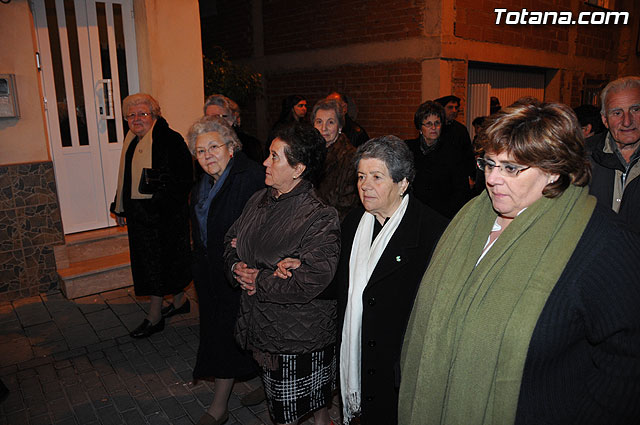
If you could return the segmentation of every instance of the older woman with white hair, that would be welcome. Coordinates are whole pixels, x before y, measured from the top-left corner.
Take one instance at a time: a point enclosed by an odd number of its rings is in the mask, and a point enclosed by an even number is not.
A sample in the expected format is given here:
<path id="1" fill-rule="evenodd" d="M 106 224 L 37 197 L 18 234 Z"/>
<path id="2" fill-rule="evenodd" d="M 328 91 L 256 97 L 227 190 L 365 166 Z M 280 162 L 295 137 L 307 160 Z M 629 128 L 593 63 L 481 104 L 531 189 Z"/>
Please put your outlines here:
<path id="1" fill-rule="evenodd" d="M 123 102 L 123 113 L 130 129 L 124 140 L 119 170 L 116 197 L 112 206 L 118 225 L 128 225 L 131 266 L 136 296 L 150 296 L 150 306 L 146 319 L 129 334 L 135 338 L 143 338 L 163 330 L 166 318 L 176 314 L 189 312 L 189 301 L 182 290 L 191 282 L 188 196 L 192 184 L 193 166 L 191 156 L 182 136 L 170 128 L 162 116 L 158 102 L 148 94 L 138 93 L 125 98 Z M 162 309 L 163 296 L 173 295 L 173 303 Z"/>
<path id="2" fill-rule="evenodd" d="M 383 424 L 392 425 L 397 423 L 397 386 L 399 382 L 398 369 L 403 336 L 418 285 L 428 264 L 431 253 L 447 223 L 446 219 L 414 197 L 409 189 L 415 175 L 412 153 L 402 140 L 394 136 L 385 136 L 370 140 L 359 147 L 354 159 L 357 174 L 358 190 L 363 207 L 357 208 L 347 216 L 342 225 L 342 248 L 336 279 L 338 290 L 338 323 L 342 326 L 340 354 L 340 380 L 345 424 L 358 415 L 362 424 Z"/>
<path id="3" fill-rule="evenodd" d="M 201 425 L 223 423 L 228 417 L 228 400 L 235 380 L 257 372 L 257 366 L 253 359 L 236 345 L 233 332 L 236 321 L 242 289 L 232 286 L 225 276 L 223 260 L 225 234 L 241 213 L 248 199 L 258 190 L 264 188 L 264 168 L 248 158 L 241 150 L 242 145 L 231 126 L 222 118 L 206 116 L 193 123 L 187 137 L 190 150 L 204 171 L 191 196 L 193 253 L 193 275 L 199 302 L 200 320 L 200 343 L 193 373 L 194 380 L 215 380 L 215 389 L 212 404 L 197 424 Z"/>

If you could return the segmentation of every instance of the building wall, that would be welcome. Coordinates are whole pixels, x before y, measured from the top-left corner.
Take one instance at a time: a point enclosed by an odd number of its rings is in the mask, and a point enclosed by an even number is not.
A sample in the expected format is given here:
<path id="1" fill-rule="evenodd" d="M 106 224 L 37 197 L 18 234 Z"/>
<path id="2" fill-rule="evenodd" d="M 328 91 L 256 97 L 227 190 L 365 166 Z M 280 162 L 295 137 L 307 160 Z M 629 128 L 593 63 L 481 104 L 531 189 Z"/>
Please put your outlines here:
<path id="1" fill-rule="evenodd" d="M 56 287 L 58 282 L 53 251 L 53 246 L 65 242 L 63 234 L 52 163 L 48 149 L 40 84 L 35 62 L 34 31 L 33 19 L 26 0 L 15 0 L 8 4 L 0 4 L 0 38 L 2 45 L 12 47 L 0 49 L 0 73 L 15 74 L 20 118 L 0 118 L 0 301 L 10 300 L 35 294 Z"/>
<path id="2" fill-rule="evenodd" d="M 202 48 L 203 55 L 208 56 L 212 46 L 218 46 L 223 48 L 231 59 L 244 58 L 250 57 L 253 53 L 252 0 L 219 0 L 217 1 L 200 1 Z"/>
<path id="3" fill-rule="evenodd" d="M 308 97 L 309 114 L 314 103 L 334 90 L 346 93 L 353 98 L 358 110 L 357 121 L 366 129 L 370 136 L 388 134 L 394 134 L 405 138 L 414 137 L 413 115 L 421 100 L 421 63 L 416 61 L 366 65 L 348 65 L 301 72 L 276 72 L 266 75 L 269 118 L 270 122 L 275 122 L 280 112 L 282 99 L 290 94 L 301 93 Z"/>
<path id="4" fill-rule="evenodd" d="M 341 90 L 355 98 L 359 109 L 357 120 L 373 136 L 396 132 L 401 137 L 414 136 L 411 119 L 416 108 L 422 101 L 453 93 L 463 99 L 458 121 L 465 122 L 468 68 L 473 66 L 493 64 L 523 69 L 529 67 L 541 69 L 548 76 L 544 99 L 564 102 L 576 107 L 583 99 L 584 92 L 622 74 L 640 73 L 635 46 L 638 36 L 638 21 L 633 19 L 640 11 L 640 3 L 629 0 L 617 0 L 618 10 L 631 12 L 629 25 L 495 25 L 494 8 L 570 11 L 576 14 L 582 11 L 602 11 L 579 0 L 550 0 L 543 3 L 533 0 L 525 0 L 507 5 L 496 1 L 458 0 L 421 1 L 399 0 L 380 2 L 369 0 L 317 0 L 311 3 L 276 0 L 242 0 L 239 7 L 252 15 L 240 19 L 229 1 L 216 2 L 215 20 L 227 24 L 217 29 L 203 27 L 203 38 L 228 50 L 231 57 L 254 68 L 265 76 L 265 98 L 257 100 L 255 111 L 245 118 L 256 118 L 256 124 L 243 121 L 263 138 L 279 113 L 281 99 L 288 94 L 302 94 L 312 103 L 331 90 Z M 399 82 L 413 85 L 411 89 L 394 90 Z M 384 96 L 376 89 L 385 86 Z M 232 28 L 229 22 L 239 24 Z"/>
<path id="5" fill-rule="evenodd" d="M 202 51 L 198 5 L 197 0 L 182 0 L 178 2 L 162 0 L 134 0 L 135 23 L 139 70 L 140 86 L 141 92 L 149 93 L 157 99 L 162 109 L 162 114 L 172 128 L 185 136 L 193 122 L 202 115 L 202 106 L 204 102 Z"/>
<path id="6" fill-rule="evenodd" d="M 0 301 L 12 300 L 56 288 L 58 284 L 53 246 L 65 243 L 54 176 L 46 130 L 46 120 L 42 104 L 41 86 L 35 63 L 36 39 L 32 15 L 27 0 L 13 0 L 7 4 L 0 4 L 0 37 L 3 45 L 12 48 L 0 48 L 0 73 L 16 74 L 20 118 L 0 119 Z M 170 2 L 159 0 L 134 0 L 141 91 L 152 93 L 159 101 L 165 115 L 173 128 L 185 134 L 191 124 L 200 115 L 204 99 L 198 5 L 197 0 Z"/>
<path id="7" fill-rule="evenodd" d="M 278 54 L 294 51 L 325 48 L 350 44 L 366 43 L 407 39 L 420 36 L 423 31 L 423 14 L 425 1 L 405 0 L 371 1 L 357 1 L 323 0 L 311 2 L 293 2 L 286 0 L 264 1 L 263 10 L 265 54 Z"/>
<path id="8" fill-rule="evenodd" d="M 24 163 L 31 163 L 51 160 L 48 150 L 44 121 L 44 114 L 38 73 L 35 60 L 34 33 L 34 26 L 27 0 L 15 0 L 8 4 L 0 4 L 0 39 L 3 46 L 0 50 L 0 74 L 15 74 L 16 84 L 20 114 L 20 118 L 0 118 L 0 165 Z"/>

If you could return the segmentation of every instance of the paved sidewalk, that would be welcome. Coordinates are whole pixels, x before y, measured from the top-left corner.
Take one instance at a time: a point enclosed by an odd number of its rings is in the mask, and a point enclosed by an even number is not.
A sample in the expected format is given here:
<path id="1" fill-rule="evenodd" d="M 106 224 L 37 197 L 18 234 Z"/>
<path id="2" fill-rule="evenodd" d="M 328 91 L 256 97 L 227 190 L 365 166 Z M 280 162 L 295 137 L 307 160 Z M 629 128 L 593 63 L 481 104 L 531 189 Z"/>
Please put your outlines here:
<path id="1" fill-rule="evenodd" d="M 191 313 L 170 318 L 164 331 L 142 340 L 131 339 L 127 334 L 144 319 L 148 300 L 135 297 L 131 287 L 69 301 L 58 291 L 0 305 L 0 378 L 11 391 L 8 398 L 0 404 L 0 425 L 43 424 L 78 425 L 145 424 L 196 424 L 213 398 L 213 383 L 203 382 L 193 386 L 191 376 L 199 340 L 197 303 L 192 288 L 188 293 L 192 303 Z M 259 386 L 259 378 L 236 383 L 230 401 L 230 418 L 226 424 L 271 424 L 266 403 L 248 409 L 242 406 L 238 398 Z M 335 422 L 339 414 L 335 397 L 331 415 Z M 304 424 L 314 423 L 311 417 Z"/>

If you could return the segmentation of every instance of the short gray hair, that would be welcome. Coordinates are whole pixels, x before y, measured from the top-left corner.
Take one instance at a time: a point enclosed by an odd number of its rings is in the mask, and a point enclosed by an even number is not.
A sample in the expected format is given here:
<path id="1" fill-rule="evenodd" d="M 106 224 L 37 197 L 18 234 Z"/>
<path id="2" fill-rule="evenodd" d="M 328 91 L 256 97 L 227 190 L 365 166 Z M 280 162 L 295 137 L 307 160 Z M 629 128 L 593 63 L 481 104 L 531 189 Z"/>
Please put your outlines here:
<path id="1" fill-rule="evenodd" d="M 203 112 L 206 116 L 206 111 L 209 105 L 216 105 L 225 108 L 234 119 L 235 123 L 235 119 L 239 113 L 239 108 L 236 102 L 221 94 L 211 94 L 206 100 L 203 108 Z"/>
<path id="2" fill-rule="evenodd" d="M 122 112 L 124 117 L 128 114 L 129 108 L 133 106 L 142 104 L 147 105 L 151 113 L 154 118 L 161 116 L 161 110 L 158 101 L 150 95 L 145 93 L 138 93 L 127 96 L 123 101 Z"/>
<path id="3" fill-rule="evenodd" d="M 601 115 L 606 116 L 606 100 L 610 92 L 615 93 L 623 90 L 627 90 L 636 88 L 640 88 L 640 77 L 636 76 L 627 76 L 615 80 L 608 83 L 602 91 L 600 95 L 601 103 L 601 109 L 600 111 Z"/>
<path id="4" fill-rule="evenodd" d="M 393 135 L 387 135 L 371 139 L 358 148 L 354 157 L 354 163 L 357 171 L 360 160 L 373 158 L 384 162 L 391 175 L 393 182 L 397 183 L 406 178 L 410 185 L 413 181 L 416 173 L 413 155 L 406 143 L 401 139 Z"/>
<path id="5" fill-rule="evenodd" d="M 314 124 L 315 119 L 318 110 L 332 110 L 335 112 L 338 122 L 339 126 L 341 129 L 344 127 L 345 121 L 344 114 L 343 116 L 341 106 L 338 101 L 331 99 L 322 99 L 317 102 L 314 106 L 312 110 L 311 117 L 311 124 Z"/>
<path id="6" fill-rule="evenodd" d="M 234 153 L 240 151 L 242 148 L 242 144 L 231 126 L 223 118 L 214 116 L 203 116 L 192 125 L 189 130 L 187 136 L 188 148 L 195 157 L 196 141 L 197 137 L 203 134 L 213 132 L 218 133 L 224 142 Z"/>

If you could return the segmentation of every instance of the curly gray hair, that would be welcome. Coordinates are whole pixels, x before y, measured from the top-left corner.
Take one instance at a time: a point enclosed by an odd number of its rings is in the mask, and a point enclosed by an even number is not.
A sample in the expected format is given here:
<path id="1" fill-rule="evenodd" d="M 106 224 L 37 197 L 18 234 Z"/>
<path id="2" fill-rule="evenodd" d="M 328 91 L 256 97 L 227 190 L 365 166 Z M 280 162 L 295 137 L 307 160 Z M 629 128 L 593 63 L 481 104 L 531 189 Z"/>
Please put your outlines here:
<path id="1" fill-rule="evenodd" d="M 222 139 L 234 153 L 239 151 L 242 149 L 242 145 L 235 132 L 224 118 L 213 116 L 204 116 L 195 122 L 190 128 L 187 135 L 188 146 L 191 153 L 195 156 L 196 140 L 202 134 L 213 132 L 218 133 Z"/>
<path id="2" fill-rule="evenodd" d="M 397 183 L 406 178 L 410 185 L 413 181 L 416 173 L 414 163 L 413 155 L 406 143 L 401 139 L 393 135 L 387 135 L 371 139 L 358 148 L 354 157 L 354 163 L 357 170 L 360 160 L 372 158 L 383 161 L 390 173 L 393 182 Z"/>

